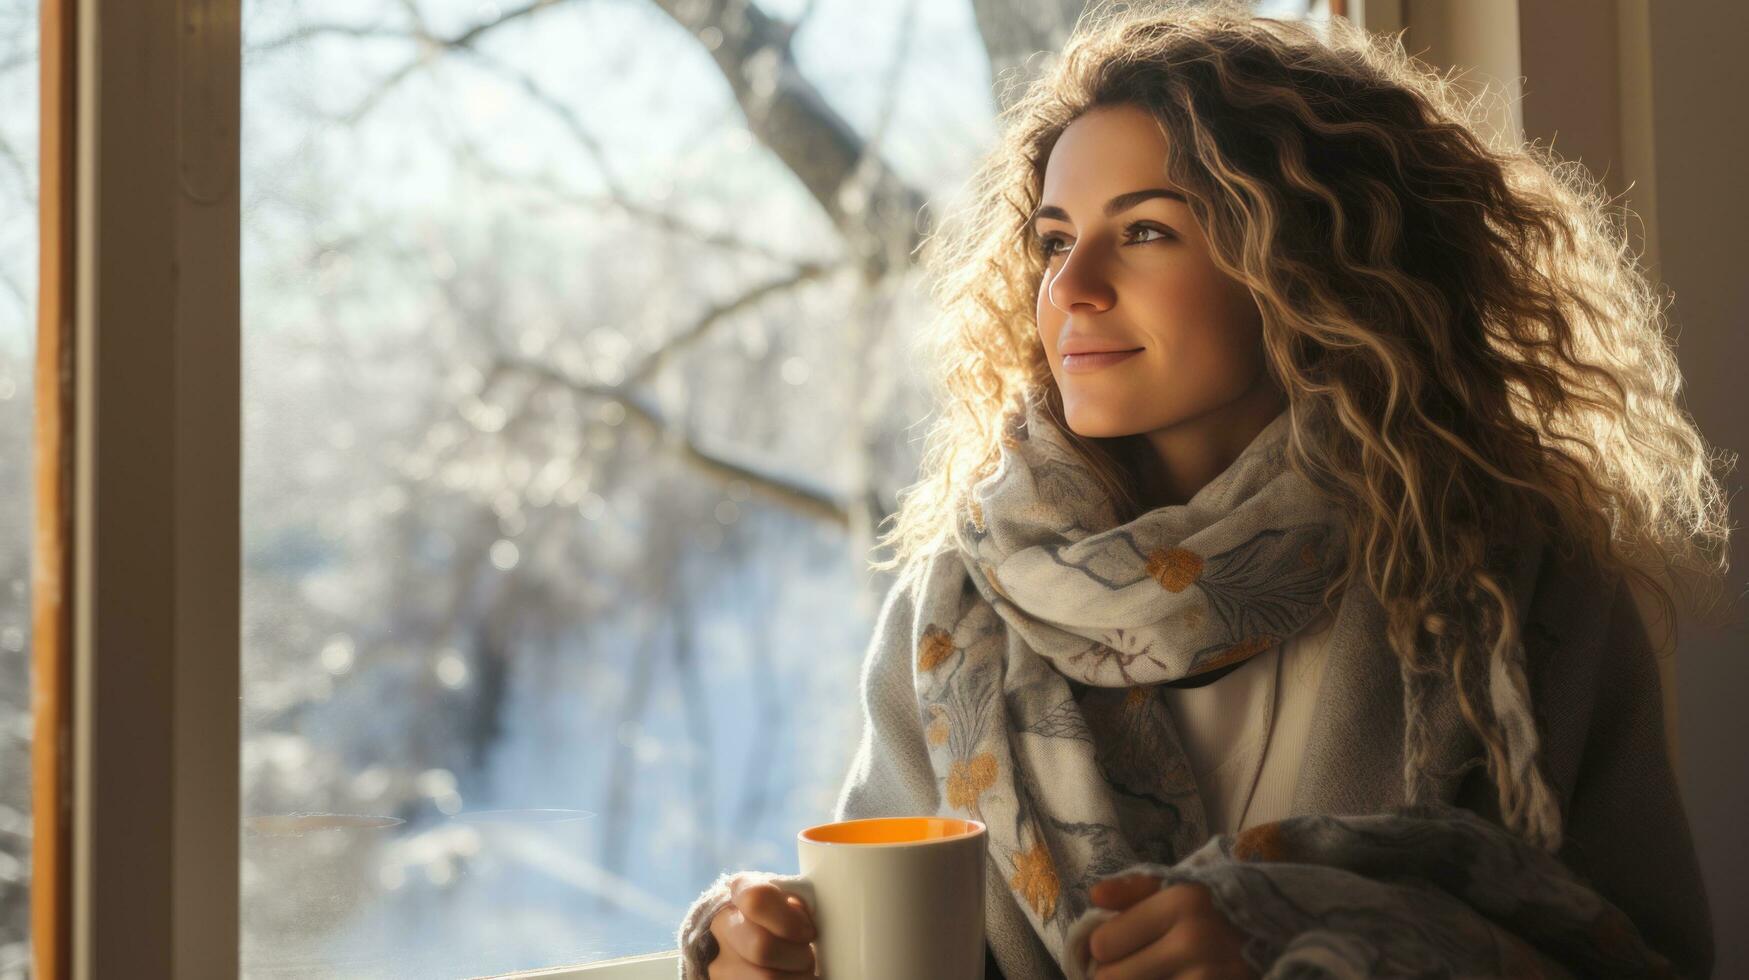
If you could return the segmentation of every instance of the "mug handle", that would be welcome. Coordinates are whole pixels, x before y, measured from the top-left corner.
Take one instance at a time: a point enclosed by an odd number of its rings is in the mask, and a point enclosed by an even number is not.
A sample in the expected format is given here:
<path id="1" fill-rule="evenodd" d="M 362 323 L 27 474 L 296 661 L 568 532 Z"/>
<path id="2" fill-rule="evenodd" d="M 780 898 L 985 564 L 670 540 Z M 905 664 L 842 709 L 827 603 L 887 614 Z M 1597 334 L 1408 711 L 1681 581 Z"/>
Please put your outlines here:
<path id="1" fill-rule="evenodd" d="M 819 922 L 819 908 L 815 884 L 802 874 L 794 875 L 775 875 L 768 879 L 768 883 L 775 885 L 784 893 L 800 898 L 807 906 L 809 915 L 815 927 L 817 937 Z"/>

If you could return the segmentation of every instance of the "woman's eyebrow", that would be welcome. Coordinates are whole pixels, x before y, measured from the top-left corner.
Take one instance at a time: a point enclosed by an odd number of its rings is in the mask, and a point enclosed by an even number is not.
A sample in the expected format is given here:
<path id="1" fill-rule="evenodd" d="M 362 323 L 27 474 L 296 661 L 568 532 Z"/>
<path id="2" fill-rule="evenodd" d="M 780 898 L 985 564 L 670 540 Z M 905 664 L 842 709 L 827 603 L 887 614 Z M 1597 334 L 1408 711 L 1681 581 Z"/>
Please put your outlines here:
<path id="1" fill-rule="evenodd" d="M 1135 206 L 1143 201 L 1156 198 L 1174 199 L 1182 203 L 1187 201 L 1182 193 L 1164 188 L 1150 188 L 1123 193 L 1110 199 L 1104 207 L 1103 212 L 1106 217 L 1112 217 Z M 1031 225 L 1043 218 L 1068 221 L 1070 216 L 1060 207 L 1048 204 L 1039 206 L 1027 223 Z"/>

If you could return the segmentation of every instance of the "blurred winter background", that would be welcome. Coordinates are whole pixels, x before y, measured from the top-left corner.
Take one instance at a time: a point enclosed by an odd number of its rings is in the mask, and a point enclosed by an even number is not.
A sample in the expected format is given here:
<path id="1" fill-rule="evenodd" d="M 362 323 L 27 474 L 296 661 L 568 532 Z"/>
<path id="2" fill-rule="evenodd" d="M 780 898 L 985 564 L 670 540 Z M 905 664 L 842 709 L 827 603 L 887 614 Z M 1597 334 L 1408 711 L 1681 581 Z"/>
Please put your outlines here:
<path id="1" fill-rule="evenodd" d="M 246 0 L 242 165 L 244 384 L 242 959 L 249 977 L 446 977 L 571 964 L 670 949 L 681 911 L 721 869 L 795 870 L 794 832 L 828 817 L 862 721 L 856 685 L 873 613 L 889 582 L 865 571 L 875 528 L 913 476 L 929 400 L 912 346 L 929 313 L 913 254 L 993 137 L 1003 72 L 1031 74 L 1072 24 L 1081 0 L 368 0 Z M 28 974 L 30 424 L 36 269 L 37 0 L 0 0 L 0 980 Z M 1323 18 L 1324 3 L 1268 2 L 1262 13 Z"/>

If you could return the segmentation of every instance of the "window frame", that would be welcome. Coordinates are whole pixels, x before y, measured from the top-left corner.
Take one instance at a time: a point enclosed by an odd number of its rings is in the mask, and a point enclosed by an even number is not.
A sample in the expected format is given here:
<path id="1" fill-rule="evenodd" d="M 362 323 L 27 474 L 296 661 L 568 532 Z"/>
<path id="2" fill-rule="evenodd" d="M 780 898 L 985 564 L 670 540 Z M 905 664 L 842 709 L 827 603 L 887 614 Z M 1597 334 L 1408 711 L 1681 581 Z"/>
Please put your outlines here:
<path id="1" fill-rule="evenodd" d="M 32 862 L 47 873 L 33 882 L 35 972 L 43 976 L 236 974 L 238 761 L 237 716 L 239 397 L 237 140 L 238 0 L 43 0 L 41 306 L 39 310 L 36 473 L 39 496 L 33 563 L 33 702 L 43 705 L 33 745 L 39 826 Z"/>
<path id="2" fill-rule="evenodd" d="M 40 262 L 34 474 L 38 497 L 33 550 L 33 811 L 33 972 L 44 978 L 234 976 L 239 974 L 241 452 L 240 182 L 241 0 L 42 0 Z M 503 976 L 635 980 L 676 975 L 675 950 L 593 964 L 523 972 Z"/>

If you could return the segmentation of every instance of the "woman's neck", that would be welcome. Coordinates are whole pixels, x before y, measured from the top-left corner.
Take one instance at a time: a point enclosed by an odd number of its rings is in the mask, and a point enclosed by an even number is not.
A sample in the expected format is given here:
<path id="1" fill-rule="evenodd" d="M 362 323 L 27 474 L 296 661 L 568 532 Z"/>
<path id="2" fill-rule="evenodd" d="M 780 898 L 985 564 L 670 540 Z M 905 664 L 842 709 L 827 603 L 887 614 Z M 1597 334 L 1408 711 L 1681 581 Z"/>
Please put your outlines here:
<path id="1" fill-rule="evenodd" d="M 1162 506 L 1183 504 L 1228 467 L 1255 438 L 1287 405 L 1285 393 L 1266 372 L 1261 372 L 1257 383 L 1236 399 L 1214 409 L 1142 435 L 1138 456 L 1140 500 L 1144 512 Z"/>

